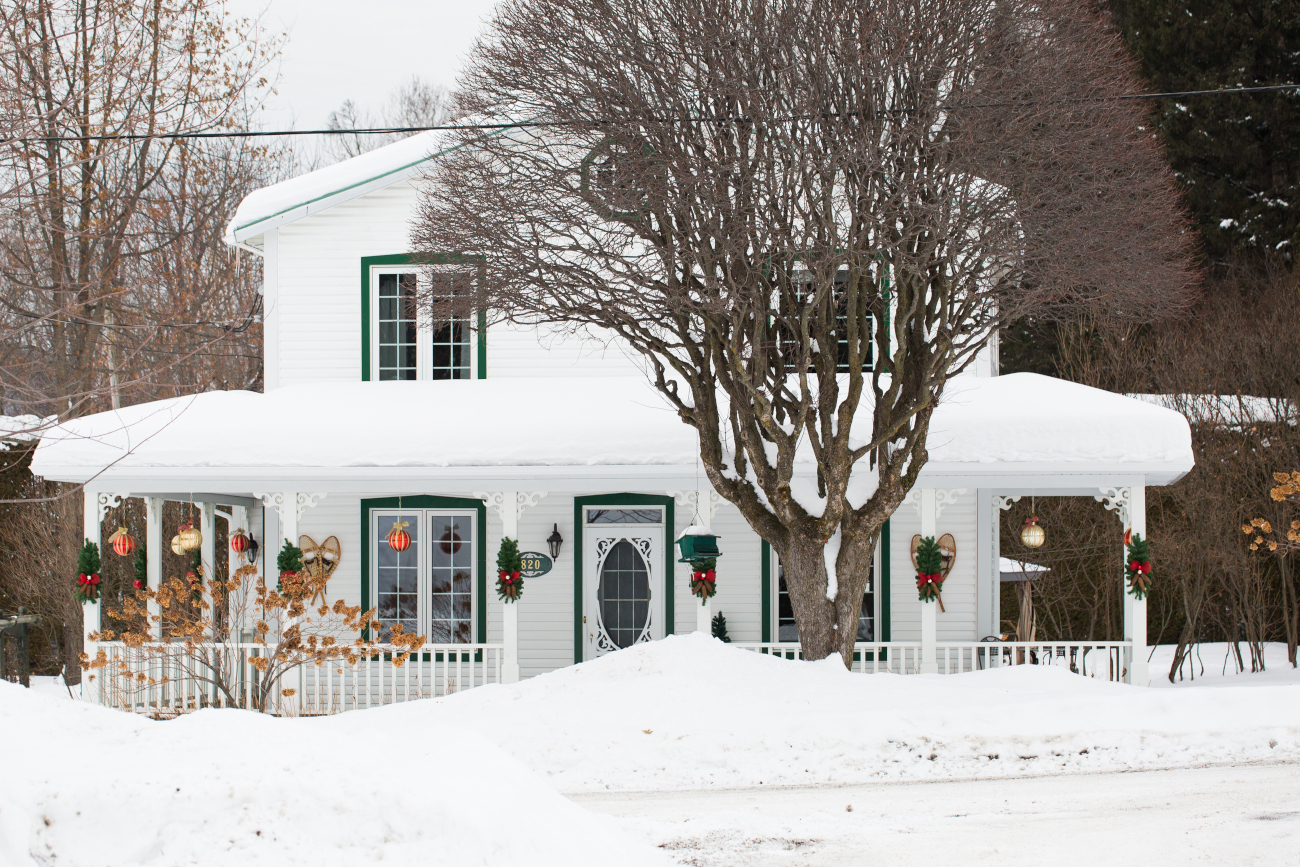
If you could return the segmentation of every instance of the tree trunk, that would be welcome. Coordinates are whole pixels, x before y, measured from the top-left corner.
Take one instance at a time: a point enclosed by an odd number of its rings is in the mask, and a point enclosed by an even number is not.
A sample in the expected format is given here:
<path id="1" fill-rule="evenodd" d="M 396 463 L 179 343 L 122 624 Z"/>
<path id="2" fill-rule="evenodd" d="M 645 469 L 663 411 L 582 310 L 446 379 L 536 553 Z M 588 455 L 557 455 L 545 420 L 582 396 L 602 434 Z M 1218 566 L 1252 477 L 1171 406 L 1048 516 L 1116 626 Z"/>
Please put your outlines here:
<path id="1" fill-rule="evenodd" d="M 773 543 L 787 576 L 786 585 L 799 629 L 799 637 L 804 660 L 820 660 L 838 652 L 847 669 L 851 667 L 863 597 L 869 579 L 880 527 L 870 530 L 860 530 L 855 533 L 841 531 L 840 548 L 835 562 L 836 586 L 834 594 L 828 594 L 827 545 L 791 532 L 784 545 Z"/>
<path id="2" fill-rule="evenodd" d="M 63 674 L 65 682 L 69 687 L 81 684 L 82 674 L 80 658 L 83 651 L 83 606 L 73 604 L 69 614 L 64 620 L 63 629 L 63 655 L 64 659 Z"/>
<path id="3" fill-rule="evenodd" d="M 1300 608 L 1297 604 L 1294 584 L 1287 554 L 1279 552 L 1276 556 L 1282 588 L 1282 611 L 1287 648 L 1288 660 L 1293 667 L 1297 667 L 1297 644 L 1300 639 Z"/>

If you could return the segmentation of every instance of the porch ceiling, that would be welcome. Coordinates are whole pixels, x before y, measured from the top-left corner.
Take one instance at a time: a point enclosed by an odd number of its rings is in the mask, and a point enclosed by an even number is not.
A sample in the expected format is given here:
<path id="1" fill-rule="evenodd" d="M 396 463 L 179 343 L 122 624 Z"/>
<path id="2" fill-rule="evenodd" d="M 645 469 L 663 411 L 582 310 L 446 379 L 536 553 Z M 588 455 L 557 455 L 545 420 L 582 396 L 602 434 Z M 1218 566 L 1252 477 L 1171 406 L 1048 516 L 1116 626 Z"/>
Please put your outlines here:
<path id="1" fill-rule="evenodd" d="M 268 394 L 217 392 L 151 403 L 73 420 L 45 434 L 33 460 L 32 471 L 52 480 L 86 483 L 93 489 L 137 492 L 188 490 L 233 494 L 270 490 L 437 492 L 496 480 L 558 492 L 654 487 L 694 488 L 698 477 L 695 434 L 643 380 L 574 378 L 390 383 L 337 383 L 284 387 Z M 923 486 L 1078 492 L 1104 485 L 1170 484 L 1193 465 L 1188 422 L 1175 411 L 1031 373 L 985 379 L 963 377 L 951 383 L 932 419 Z M 812 478 L 815 469 L 809 453 L 796 460 L 796 476 Z M 863 406 L 857 423 L 869 430 L 870 406 Z"/>

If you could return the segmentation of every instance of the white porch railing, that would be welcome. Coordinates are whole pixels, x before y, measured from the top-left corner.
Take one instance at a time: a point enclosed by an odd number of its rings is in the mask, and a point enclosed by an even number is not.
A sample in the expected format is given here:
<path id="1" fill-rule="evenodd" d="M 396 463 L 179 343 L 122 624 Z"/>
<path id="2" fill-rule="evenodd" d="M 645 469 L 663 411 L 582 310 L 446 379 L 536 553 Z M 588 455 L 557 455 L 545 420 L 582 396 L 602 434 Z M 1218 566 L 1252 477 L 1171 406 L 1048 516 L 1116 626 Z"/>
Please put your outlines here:
<path id="1" fill-rule="evenodd" d="M 444 695 L 501 681 L 504 649 L 501 645 L 478 644 L 426 645 L 399 667 L 392 659 L 401 649 L 384 647 L 381 655 L 351 663 L 339 658 L 319 665 L 309 662 L 288 670 L 266 689 L 264 677 L 252 660 L 272 654 L 275 649 L 253 643 L 233 645 L 201 644 L 188 651 L 183 644 L 153 644 L 132 648 L 120 642 L 98 642 L 96 649 L 105 651 L 109 664 L 90 672 L 83 693 L 88 701 L 129 711 L 169 716 L 208 707 L 257 707 L 257 695 L 266 695 L 267 711 L 279 715 L 320 715 Z"/>
<path id="2" fill-rule="evenodd" d="M 1065 641 L 1061 642 L 938 642 L 935 646 L 937 670 L 939 674 L 955 674 L 1015 665 L 1055 665 L 1085 676 L 1114 681 L 1125 680 L 1126 660 L 1132 645 L 1126 641 L 1098 642 Z M 851 670 L 863 673 L 917 674 L 921 671 L 923 645 L 919 642 L 892 642 L 857 643 Z M 733 647 L 777 656 L 787 659 L 802 659 L 800 644 L 780 642 L 732 642 Z"/>

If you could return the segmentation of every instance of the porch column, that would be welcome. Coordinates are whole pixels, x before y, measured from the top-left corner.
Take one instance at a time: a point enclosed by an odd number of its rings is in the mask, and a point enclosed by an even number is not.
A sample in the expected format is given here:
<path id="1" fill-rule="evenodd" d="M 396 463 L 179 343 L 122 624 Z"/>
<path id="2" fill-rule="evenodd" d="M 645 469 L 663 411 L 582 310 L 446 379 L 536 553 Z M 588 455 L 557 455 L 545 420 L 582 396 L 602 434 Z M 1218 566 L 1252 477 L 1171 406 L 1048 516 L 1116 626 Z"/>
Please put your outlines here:
<path id="1" fill-rule="evenodd" d="M 921 659 L 920 674 L 937 674 L 937 602 L 921 602 Z M 924 538 L 937 537 L 937 489 L 927 488 L 920 491 L 920 535 Z"/>
<path id="2" fill-rule="evenodd" d="M 503 602 L 502 626 L 503 630 L 504 657 L 502 669 L 502 682 L 507 684 L 516 683 L 520 680 L 520 670 L 518 650 L 518 607 L 521 601 L 517 600 L 512 603 Z M 501 493 L 501 507 L 500 512 L 503 528 L 503 536 L 518 541 L 519 495 L 518 491 L 506 491 Z"/>
<path id="3" fill-rule="evenodd" d="M 215 577 L 215 504 L 207 501 L 201 504 L 200 530 L 202 538 L 201 547 L 201 559 L 202 573 L 200 577 L 202 589 L 202 604 L 207 607 L 205 636 L 210 638 L 213 634 L 213 621 L 215 613 L 209 584 Z"/>
<path id="4" fill-rule="evenodd" d="M 279 511 L 280 536 L 274 548 L 269 554 L 274 558 L 278 556 L 286 541 L 293 546 L 297 546 L 299 538 L 299 519 L 302 506 L 297 492 L 285 492 L 279 495 L 282 505 Z"/>
<path id="5" fill-rule="evenodd" d="M 1142 686 L 1149 686 L 1147 635 L 1147 604 L 1145 598 L 1140 600 L 1128 593 L 1125 581 L 1124 592 L 1124 631 L 1125 639 L 1132 642 L 1131 655 L 1128 666 L 1129 683 Z M 1128 511 L 1127 530 L 1133 534 L 1140 534 L 1146 539 L 1145 486 L 1134 486 L 1130 489 Z"/>
<path id="6" fill-rule="evenodd" d="M 156 592 L 161 586 L 162 571 L 163 541 L 162 516 L 164 501 L 161 497 L 146 497 L 146 540 L 147 580 L 149 588 Z M 161 639 L 161 609 L 156 601 L 149 600 L 147 610 L 150 620 L 150 631 L 155 639 Z"/>
<path id="7" fill-rule="evenodd" d="M 711 532 L 711 520 L 713 516 L 712 498 L 713 492 L 711 487 L 703 487 L 696 491 L 696 506 L 698 518 L 705 529 Z M 696 603 L 696 632 L 702 632 L 706 635 L 712 635 L 712 599 L 707 599 L 701 604 Z M 667 541 L 671 547 L 673 533 L 670 531 Z"/>
<path id="8" fill-rule="evenodd" d="M 100 499 L 101 495 L 85 491 L 83 495 L 83 532 L 84 538 L 96 544 L 100 549 L 101 560 L 106 559 L 107 555 L 101 545 L 101 522 Z M 91 603 L 83 603 L 82 609 L 83 619 L 83 652 L 92 660 L 97 653 L 96 643 L 90 639 L 91 634 L 99 631 L 101 627 L 101 601 Z M 83 673 L 83 697 L 92 692 L 85 689 L 86 678 Z"/>

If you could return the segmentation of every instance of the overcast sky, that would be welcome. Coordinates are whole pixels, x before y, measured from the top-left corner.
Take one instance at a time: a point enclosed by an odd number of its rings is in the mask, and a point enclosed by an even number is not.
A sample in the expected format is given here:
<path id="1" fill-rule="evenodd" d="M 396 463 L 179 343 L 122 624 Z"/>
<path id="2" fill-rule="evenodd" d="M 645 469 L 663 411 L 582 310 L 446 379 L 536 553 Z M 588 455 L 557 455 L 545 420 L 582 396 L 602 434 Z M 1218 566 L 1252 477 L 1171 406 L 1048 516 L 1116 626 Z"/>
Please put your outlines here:
<path id="1" fill-rule="evenodd" d="M 241 16 L 260 17 L 268 30 L 287 32 L 288 42 L 279 61 L 277 90 L 262 115 L 262 128 L 320 128 L 345 99 L 351 99 L 364 109 L 377 110 L 396 88 L 415 74 L 431 83 L 453 85 L 461 64 L 496 2 L 489 0 L 368 0 L 223 0 L 228 11 Z"/>

